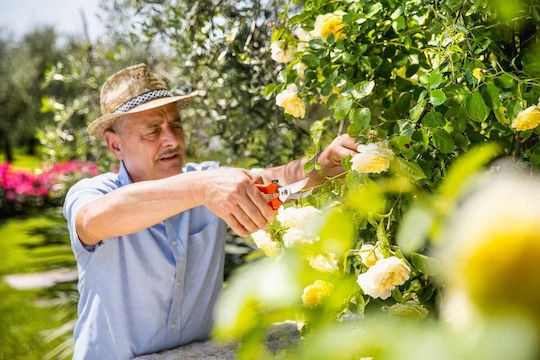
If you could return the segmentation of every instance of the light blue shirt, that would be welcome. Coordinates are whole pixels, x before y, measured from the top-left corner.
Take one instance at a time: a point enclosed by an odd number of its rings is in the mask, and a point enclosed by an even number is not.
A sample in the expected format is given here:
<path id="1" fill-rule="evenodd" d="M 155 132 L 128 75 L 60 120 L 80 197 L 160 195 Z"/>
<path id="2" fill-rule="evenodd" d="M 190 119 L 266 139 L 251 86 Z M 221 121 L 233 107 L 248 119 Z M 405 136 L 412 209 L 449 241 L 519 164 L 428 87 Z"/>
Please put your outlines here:
<path id="1" fill-rule="evenodd" d="M 74 359 L 130 359 L 139 355 L 176 347 L 197 340 L 207 339 L 212 325 L 214 306 L 223 284 L 225 222 L 203 206 L 184 211 L 153 226 L 136 233 L 107 239 L 94 246 L 85 246 L 80 242 L 75 227 L 76 213 L 82 206 L 117 188 L 132 183 L 122 162 L 119 174 L 107 173 L 81 180 L 70 189 L 64 202 L 64 215 L 67 219 L 72 247 L 78 266 L 80 299 L 78 305 L 78 318 L 74 331 Z M 204 162 L 200 164 L 187 163 L 184 172 L 217 168 L 218 162 Z"/>

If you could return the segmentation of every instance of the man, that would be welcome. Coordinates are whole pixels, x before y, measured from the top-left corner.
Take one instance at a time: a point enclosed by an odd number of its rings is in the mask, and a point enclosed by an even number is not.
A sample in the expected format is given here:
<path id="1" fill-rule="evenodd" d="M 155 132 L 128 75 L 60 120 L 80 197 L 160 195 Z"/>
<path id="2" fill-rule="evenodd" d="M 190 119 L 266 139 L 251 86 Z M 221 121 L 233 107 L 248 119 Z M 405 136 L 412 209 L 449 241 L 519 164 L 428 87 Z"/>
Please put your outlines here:
<path id="1" fill-rule="evenodd" d="M 271 195 L 263 195 L 253 183 L 258 180 L 267 183 L 276 178 L 283 185 L 306 178 L 303 170 L 306 158 L 282 166 L 264 169 L 258 174 L 243 169 L 220 168 L 216 162 L 189 163 L 184 166 L 185 146 L 181 120 L 177 108 L 187 104 L 195 95 L 172 96 L 161 82 L 152 75 L 145 63 L 124 69 L 110 77 L 101 88 L 101 107 L 103 116 L 91 123 L 88 130 L 93 136 L 105 140 L 111 152 L 122 163 L 118 174 L 108 173 L 80 181 L 71 188 L 66 197 L 63 211 L 68 223 L 72 247 L 78 264 L 80 300 L 78 306 L 79 317 L 74 332 L 74 359 L 127 359 L 208 338 L 212 323 L 212 312 L 222 285 L 223 275 L 225 223 L 240 236 L 248 236 L 250 232 L 265 228 L 275 215 L 268 203 Z M 345 135 L 335 139 L 319 156 L 324 175 L 332 176 L 342 172 L 341 158 L 355 153 L 355 141 Z M 325 178 L 314 171 L 309 176 L 308 187 L 322 182 Z"/>

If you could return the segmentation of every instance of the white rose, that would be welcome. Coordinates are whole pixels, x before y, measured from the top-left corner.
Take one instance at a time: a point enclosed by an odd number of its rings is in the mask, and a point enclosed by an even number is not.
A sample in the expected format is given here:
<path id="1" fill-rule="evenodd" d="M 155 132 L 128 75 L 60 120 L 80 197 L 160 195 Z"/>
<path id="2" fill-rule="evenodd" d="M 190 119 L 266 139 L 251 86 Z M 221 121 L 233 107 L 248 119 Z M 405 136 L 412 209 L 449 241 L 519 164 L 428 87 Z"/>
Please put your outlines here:
<path id="1" fill-rule="evenodd" d="M 315 242 L 316 238 L 305 233 L 302 229 L 296 228 L 291 228 L 286 230 L 282 237 L 285 247 L 289 248 L 294 246 L 297 244 L 311 244 Z"/>
<path id="2" fill-rule="evenodd" d="M 315 257 L 310 257 L 309 262 L 310 266 L 316 270 L 322 272 L 334 272 L 338 270 L 338 259 L 336 255 L 331 253 L 327 256 L 325 256 L 320 254 Z"/>
<path id="3" fill-rule="evenodd" d="M 305 70 L 307 67 L 304 63 L 299 61 L 293 67 L 294 71 L 295 69 L 297 73 L 299 78 L 303 79 L 304 78 L 304 74 Z"/>
<path id="4" fill-rule="evenodd" d="M 375 143 L 371 143 L 367 145 L 360 144 L 357 149 L 359 153 L 352 158 L 352 170 L 364 173 L 379 173 L 388 169 L 393 158 L 394 154 L 392 150 L 388 148 L 384 142 L 379 142 Z"/>
<path id="5" fill-rule="evenodd" d="M 384 258 L 384 256 L 379 246 L 375 246 L 371 244 L 363 244 L 361 247 L 360 252 L 360 256 L 363 263 L 368 267 L 370 267 L 376 264 L 379 260 Z"/>
<path id="6" fill-rule="evenodd" d="M 357 281 L 364 293 L 374 298 L 387 299 L 391 294 L 391 292 L 395 286 L 401 285 L 409 279 L 410 269 L 400 258 L 393 256 L 391 257 L 379 260 L 376 264 L 369 268 L 367 272 L 359 275 Z"/>
<path id="7" fill-rule="evenodd" d="M 303 29 L 304 28 L 299 27 L 296 31 L 296 35 L 299 40 L 303 42 L 309 42 L 313 38 L 311 34 Z"/>
<path id="8" fill-rule="evenodd" d="M 284 208 L 282 205 L 278 210 L 277 219 L 283 226 L 290 227 L 303 227 L 307 225 L 316 217 L 321 214 L 321 211 L 316 208 L 311 206 L 297 207 L 292 207 Z"/>
<path id="9" fill-rule="evenodd" d="M 297 51 L 296 47 L 282 40 L 272 42 L 270 47 L 271 49 L 271 58 L 275 61 L 279 63 L 288 63 L 294 59 L 294 55 Z"/>
<path id="10" fill-rule="evenodd" d="M 281 249 L 280 245 L 277 241 L 273 241 L 270 236 L 270 234 L 263 230 L 259 230 L 251 234 L 251 236 L 258 248 L 259 248 L 264 252 L 266 256 L 272 257 L 278 255 Z"/>

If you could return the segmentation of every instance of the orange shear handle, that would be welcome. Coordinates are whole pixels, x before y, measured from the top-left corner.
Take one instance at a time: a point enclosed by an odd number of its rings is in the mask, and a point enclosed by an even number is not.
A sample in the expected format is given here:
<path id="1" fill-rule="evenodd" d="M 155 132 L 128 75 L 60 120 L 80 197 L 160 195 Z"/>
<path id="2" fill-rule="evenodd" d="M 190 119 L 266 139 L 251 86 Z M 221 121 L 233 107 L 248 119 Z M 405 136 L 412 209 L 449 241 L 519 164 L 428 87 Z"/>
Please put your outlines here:
<path id="1" fill-rule="evenodd" d="M 255 183 L 255 184 L 259 191 L 263 192 L 265 194 L 274 194 L 278 193 L 278 184 L 274 183 L 264 184 Z M 284 204 L 278 199 L 280 198 L 273 198 L 269 203 L 273 210 L 278 210 L 279 207 Z"/>

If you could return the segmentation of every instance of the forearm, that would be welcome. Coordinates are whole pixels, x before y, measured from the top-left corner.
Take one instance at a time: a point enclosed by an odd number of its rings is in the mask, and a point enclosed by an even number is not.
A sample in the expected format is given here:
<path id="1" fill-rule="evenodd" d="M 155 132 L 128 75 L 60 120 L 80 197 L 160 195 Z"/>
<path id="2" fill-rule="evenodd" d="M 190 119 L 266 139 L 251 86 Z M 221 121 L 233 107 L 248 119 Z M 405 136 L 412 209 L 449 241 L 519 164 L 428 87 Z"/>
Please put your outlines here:
<path id="1" fill-rule="evenodd" d="M 303 179 L 309 176 L 309 180 L 305 187 L 307 188 L 321 184 L 326 178 L 322 175 L 321 175 L 315 170 L 308 174 L 304 172 L 305 163 L 308 161 L 306 157 L 292 161 L 290 163 L 280 166 L 264 169 L 260 174 L 264 181 L 264 183 L 268 183 L 274 180 L 278 180 L 278 185 L 286 185 Z"/>
<path id="2" fill-rule="evenodd" d="M 130 184 L 115 190 L 82 207 L 76 215 L 76 226 L 79 237 L 85 244 L 92 245 L 104 239 L 133 233 L 149 227 L 163 220 L 181 212 L 197 206 L 202 205 L 202 199 L 200 195 L 202 191 L 204 172 L 191 172 L 177 175 L 160 180 L 146 181 Z"/>

